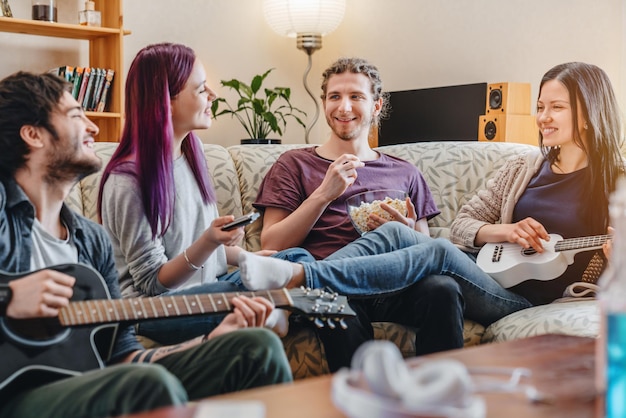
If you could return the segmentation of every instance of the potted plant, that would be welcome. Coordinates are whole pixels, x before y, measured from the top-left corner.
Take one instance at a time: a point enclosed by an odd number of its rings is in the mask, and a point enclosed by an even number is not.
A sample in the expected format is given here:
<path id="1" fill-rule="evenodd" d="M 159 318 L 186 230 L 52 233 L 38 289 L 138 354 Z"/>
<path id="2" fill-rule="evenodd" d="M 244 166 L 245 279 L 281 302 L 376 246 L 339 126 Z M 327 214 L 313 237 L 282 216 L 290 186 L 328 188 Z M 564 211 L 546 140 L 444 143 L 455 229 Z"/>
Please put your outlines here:
<path id="1" fill-rule="evenodd" d="M 228 80 L 221 80 L 221 85 L 235 91 L 239 97 L 236 107 L 232 106 L 226 99 L 220 97 L 212 102 L 212 112 L 215 118 L 227 114 L 236 117 L 248 134 L 250 140 L 242 140 L 242 144 L 247 143 L 280 143 L 279 140 L 267 139 L 272 132 L 281 136 L 286 127 L 288 117 L 294 118 L 303 128 L 307 127 L 298 115 L 306 116 L 305 112 L 291 105 L 290 101 L 291 89 L 287 87 L 262 88 L 262 84 L 273 69 L 270 69 L 263 74 L 254 76 L 250 85 L 236 79 Z M 221 108 L 222 103 L 226 108 Z"/>

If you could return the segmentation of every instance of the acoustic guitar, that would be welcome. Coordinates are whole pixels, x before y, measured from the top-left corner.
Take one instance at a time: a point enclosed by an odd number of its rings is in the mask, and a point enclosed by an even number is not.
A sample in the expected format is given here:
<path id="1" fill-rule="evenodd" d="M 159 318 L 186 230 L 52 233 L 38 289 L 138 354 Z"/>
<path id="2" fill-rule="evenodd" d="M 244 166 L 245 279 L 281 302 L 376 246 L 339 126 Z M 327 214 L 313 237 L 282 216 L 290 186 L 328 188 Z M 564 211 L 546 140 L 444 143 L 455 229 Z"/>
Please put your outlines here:
<path id="1" fill-rule="evenodd" d="M 17 320 L 6 317 L 0 317 L 0 399 L 5 399 L 10 393 L 50 382 L 63 377 L 79 375 L 86 371 L 104 367 L 111 354 L 118 324 L 195 315 L 208 315 L 232 311 L 231 299 L 239 295 L 263 297 L 271 301 L 278 308 L 286 309 L 310 318 L 318 327 L 326 325 L 335 328 L 335 321 L 345 329 L 343 318 L 356 315 L 349 305 L 346 297 L 322 290 L 305 288 L 172 296 L 116 299 L 111 299 L 106 283 L 99 273 L 91 267 L 83 264 L 65 264 L 48 268 L 76 277 L 73 295 L 68 307 L 61 309 L 58 317 Z M 5 283 L 32 273 L 11 274 L 0 272 L 0 282 Z"/>

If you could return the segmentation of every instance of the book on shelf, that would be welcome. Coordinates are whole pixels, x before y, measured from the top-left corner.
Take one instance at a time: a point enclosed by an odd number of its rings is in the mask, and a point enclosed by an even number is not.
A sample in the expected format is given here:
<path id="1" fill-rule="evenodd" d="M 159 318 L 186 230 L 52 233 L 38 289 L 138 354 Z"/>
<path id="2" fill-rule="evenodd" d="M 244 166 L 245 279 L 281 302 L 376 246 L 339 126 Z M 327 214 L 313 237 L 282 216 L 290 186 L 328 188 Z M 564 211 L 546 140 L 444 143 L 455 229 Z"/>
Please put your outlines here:
<path id="1" fill-rule="evenodd" d="M 84 99 L 87 87 L 88 82 L 91 76 L 91 71 L 92 71 L 91 67 L 85 67 L 83 73 L 80 89 L 78 95 L 75 97 L 79 103 L 82 103 Z"/>
<path id="2" fill-rule="evenodd" d="M 94 84 L 93 91 L 86 107 L 85 106 L 86 110 L 90 111 L 94 111 L 97 105 L 97 101 L 101 92 L 102 87 L 104 79 L 105 69 L 101 68 L 96 68 L 95 71 L 96 76 L 94 80 Z"/>
<path id="3" fill-rule="evenodd" d="M 109 68 L 106 73 L 105 80 L 102 92 L 97 105 L 96 111 L 100 112 L 104 112 L 106 108 L 109 91 L 114 77 L 115 71 Z"/>
<path id="4" fill-rule="evenodd" d="M 79 102 L 84 109 L 88 111 L 88 106 L 90 102 L 93 92 L 94 88 L 94 84 L 97 77 L 97 68 L 92 68 L 91 73 L 91 75 L 87 83 L 85 94 L 83 98 L 82 102 Z"/>
<path id="5" fill-rule="evenodd" d="M 71 94 L 86 111 L 93 111 L 104 112 L 106 109 L 111 86 L 113 82 L 115 71 L 111 69 L 92 67 L 83 67 L 64 66 L 51 69 L 50 72 L 56 74 L 72 84 Z"/>
<path id="6" fill-rule="evenodd" d="M 63 66 L 58 68 L 57 73 L 60 77 L 64 78 L 67 81 L 71 83 L 73 81 L 74 71 L 74 67 L 70 66 Z"/>
<path id="7" fill-rule="evenodd" d="M 83 67 L 76 67 L 74 70 L 73 79 L 72 84 L 73 82 L 72 94 L 74 98 L 77 98 L 80 90 L 83 75 L 84 69 Z"/>

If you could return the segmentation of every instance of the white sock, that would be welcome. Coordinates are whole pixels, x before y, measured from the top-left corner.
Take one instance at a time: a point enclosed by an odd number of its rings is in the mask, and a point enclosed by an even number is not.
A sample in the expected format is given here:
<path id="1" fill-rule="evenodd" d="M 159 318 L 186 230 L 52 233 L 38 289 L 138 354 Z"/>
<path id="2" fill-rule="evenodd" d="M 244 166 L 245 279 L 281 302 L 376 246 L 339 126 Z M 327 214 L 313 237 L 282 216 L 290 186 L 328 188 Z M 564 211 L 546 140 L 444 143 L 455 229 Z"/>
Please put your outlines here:
<path id="1" fill-rule="evenodd" d="M 292 263 L 287 261 L 271 257 L 257 255 L 243 250 L 238 257 L 241 279 L 246 288 L 251 291 L 256 290 L 279 289 L 285 287 L 292 277 L 293 273 Z"/>
<path id="2" fill-rule="evenodd" d="M 267 318 L 265 323 L 265 327 L 270 329 L 276 333 L 281 338 L 286 336 L 288 332 L 289 328 L 289 318 L 290 312 L 282 309 L 274 309 L 271 314 Z"/>

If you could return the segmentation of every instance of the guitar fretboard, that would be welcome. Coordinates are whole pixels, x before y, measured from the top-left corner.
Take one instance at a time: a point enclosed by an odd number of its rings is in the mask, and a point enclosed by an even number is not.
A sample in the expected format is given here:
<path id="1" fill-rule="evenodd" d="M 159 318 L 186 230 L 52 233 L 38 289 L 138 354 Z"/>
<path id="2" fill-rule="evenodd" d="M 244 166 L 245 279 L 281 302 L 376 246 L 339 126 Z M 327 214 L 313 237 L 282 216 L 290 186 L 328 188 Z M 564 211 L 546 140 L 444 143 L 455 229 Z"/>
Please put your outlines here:
<path id="1" fill-rule="evenodd" d="M 74 326 L 127 321 L 208 314 L 227 312 L 232 310 L 230 301 L 232 297 L 242 295 L 250 297 L 262 297 L 271 301 L 277 307 L 285 307 L 294 306 L 286 289 L 248 292 L 200 294 L 120 299 L 88 300 L 71 302 L 69 306 L 60 310 L 59 321 L 63 326 Z"/>
<path id="2" fill-rule="evenodd" d="M 611 239 L 612 235 L 606 234 L 608 235 L 601 235 L 584 237 L 565 239 L 558 242 L 555 246 L 555 251 L 566 251 L 582 249 L 587 248 L 601 247 L 607 240 Z"/>

